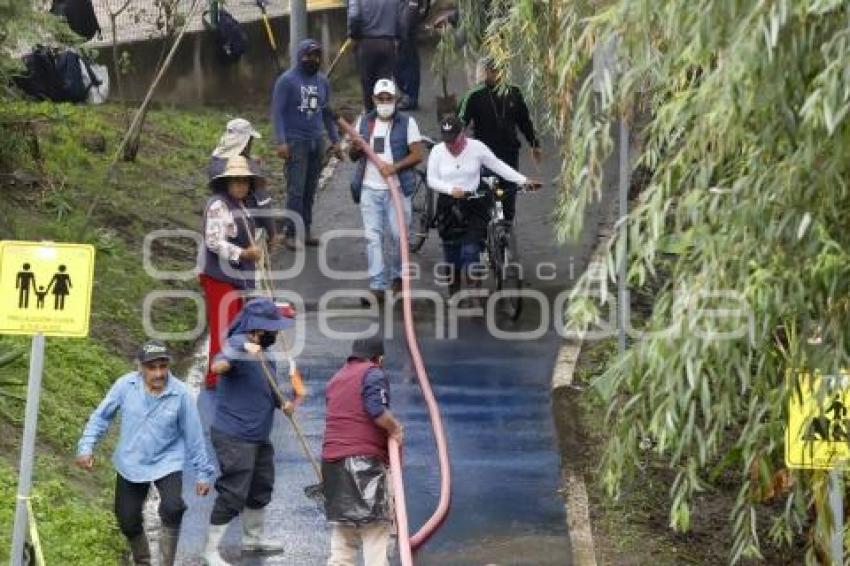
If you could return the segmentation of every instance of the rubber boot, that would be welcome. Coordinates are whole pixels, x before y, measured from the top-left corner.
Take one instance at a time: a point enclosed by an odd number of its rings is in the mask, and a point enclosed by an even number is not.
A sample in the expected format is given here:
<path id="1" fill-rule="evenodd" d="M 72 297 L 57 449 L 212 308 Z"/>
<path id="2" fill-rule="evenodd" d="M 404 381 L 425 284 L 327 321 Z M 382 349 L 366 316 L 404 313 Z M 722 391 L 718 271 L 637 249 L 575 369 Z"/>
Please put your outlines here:
<path id="1" fill-rule="evenodd" d="M 264 536 L 265 508 L 257 509 L 251 509 L 246 507 L 243 511 L 242 516 L 243 533 L 242 548 L 244 552 L 277 553 L 281 553 L 284 549 L 283 545 L 275 541 Z"/>
<path id="2" fill-rule="evenodd" d="M 146 534 L 143 532 L 128 540 L 131 551 L 134 566 L 152 566 L 151 555 L 148 540 Z"/>
<path id="3" fill-rule="evenodd" d="M 178 544 L 179 534 L 179 528 L 161 526 L 159 546 L 160 554 L 160 566 L 173 566 L 175 559 Z"/>
<path id="4" fill-rule="evenodd" d="M 218 548 L 224 536 L 228 524 L 220 525 L 214 525 L 210 524 L 208 530 L 206 544 L 203 556 L 204 561 L 207 566 L 229 566 L 228 562 L 225 561 L 220 554 Z"/>

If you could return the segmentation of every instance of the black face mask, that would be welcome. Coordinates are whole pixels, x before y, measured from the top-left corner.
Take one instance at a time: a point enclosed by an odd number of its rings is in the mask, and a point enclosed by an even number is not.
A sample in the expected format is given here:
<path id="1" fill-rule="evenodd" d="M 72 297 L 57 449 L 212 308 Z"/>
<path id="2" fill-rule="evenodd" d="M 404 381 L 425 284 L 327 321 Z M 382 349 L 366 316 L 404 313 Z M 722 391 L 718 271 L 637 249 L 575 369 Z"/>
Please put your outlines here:
<path id="1" fill-rule="evenodd" d="M 320 66 L 319 62 L 308 60 L 306 61 L 301 61 L 301 69 L 308 75 L 315 75 L 318 71 Z"/>
<path id="2" fill-rule="evenodd" d="M 266 349 L 273 345 L 276 341 L 277 333 L 271 332 L 264 332 L 259 339 L 259 343 L 262 348 Z"/>

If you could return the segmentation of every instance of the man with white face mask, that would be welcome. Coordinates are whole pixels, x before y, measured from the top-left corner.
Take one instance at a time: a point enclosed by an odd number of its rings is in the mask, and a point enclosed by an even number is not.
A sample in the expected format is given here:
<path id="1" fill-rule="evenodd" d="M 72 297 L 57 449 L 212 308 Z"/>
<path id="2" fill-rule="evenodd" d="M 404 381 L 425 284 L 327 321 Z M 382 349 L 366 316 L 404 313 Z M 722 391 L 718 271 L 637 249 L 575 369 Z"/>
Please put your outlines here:
<path id="1" fill-rule="evenodd" d="M 383 244 L 384 226 L 388 221 L 392 235 L 391 265 L 392 290 L 398 292 L 401 288 L 401 262 L 399 244 L 399 228 L 388 183 L 390 177 L 397 176 L 404 198 L 404 216 L 409 226 L 411 215 L 411 196 L 415 188 L 416 178 L 413 168 L 423 160 L 422 137 L 416 121 L 410 116 L 396 110 L 397 92 L 395 84 L 389 79 L 380 79 L 375 84 L 373 91 L 374 110 L 358 118 L 356 128 L 361 136 L 379 156 L 381 162 L 378 166 L 367 160 L 363 151 L 355 143 L 350 152 L 351 159 L 359 162 L 350 188 L 355 201 L 359 203 L 367 239 L 368 272 L 370 289 L 376 301 L 382 301 L 387 288 Z"/>

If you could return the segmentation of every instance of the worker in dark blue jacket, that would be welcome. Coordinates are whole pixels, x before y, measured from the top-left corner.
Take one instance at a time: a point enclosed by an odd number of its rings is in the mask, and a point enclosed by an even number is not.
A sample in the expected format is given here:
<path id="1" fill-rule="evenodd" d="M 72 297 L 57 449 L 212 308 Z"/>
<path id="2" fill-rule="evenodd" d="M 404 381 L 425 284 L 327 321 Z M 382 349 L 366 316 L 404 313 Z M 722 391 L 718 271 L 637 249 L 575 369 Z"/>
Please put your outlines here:
<path id="1" fill-rule="evenodd" d="M 325 153 L 324 134 L 326 130 L 331 145 L 329 150 L 340 158 L 339 135 L 330 105 L 331 89 L 327 77 L 319 71 L 323 55 L 320 44 L 312 39 L 306 39 L 299 44 L 295 65 L 278 78 L 274 87 L 271 111 L 277 145 L 277 155 L 286 162 L 287 195 L 286 208 L 303 222 L 303 231 L 298 233 L 296 222 L 286 221 L 284 244 L 291 250 L 301 249 L 304 245 L 317 246 L 319 242 L 311 233 L 313 207 Z"/>

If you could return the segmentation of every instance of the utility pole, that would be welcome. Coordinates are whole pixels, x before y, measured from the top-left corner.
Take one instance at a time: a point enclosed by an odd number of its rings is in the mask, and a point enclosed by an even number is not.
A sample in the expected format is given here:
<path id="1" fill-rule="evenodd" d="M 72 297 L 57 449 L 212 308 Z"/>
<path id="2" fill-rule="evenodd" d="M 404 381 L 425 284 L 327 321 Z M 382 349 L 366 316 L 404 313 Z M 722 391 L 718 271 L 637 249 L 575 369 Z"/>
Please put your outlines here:
<path id="1" fill-rule="evenodd" d="M 307 13 L 306 0 L 290 0 L 290 60 L 291 66 L 296 66 L 298 62 L 297 57 L 298 44 L 307 37 Z"/>
<path id="2" fill-rule="evenodd" d="M 619 198 L 617 250 L 617 306 L 618 350 L 620 354 L 624 353 L 627 345 L 626 328 L 628 324 L 630 307 L 627 287 L 628 245 L 628 195 L 631 171 L 629 152 L 629 131 L 625 107 L 620 113 L 618 128 L 618 194 Z M 619 39 L 615 34 L 597 44 L 593 54 L 594 91 L 599 102 L 613 95 L 609 90 L 612 85 L 616 88 L 620 88 L 623 64 L 618 57 Z"/>

